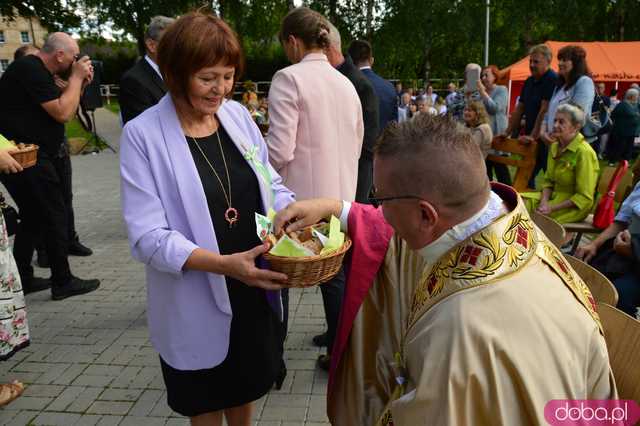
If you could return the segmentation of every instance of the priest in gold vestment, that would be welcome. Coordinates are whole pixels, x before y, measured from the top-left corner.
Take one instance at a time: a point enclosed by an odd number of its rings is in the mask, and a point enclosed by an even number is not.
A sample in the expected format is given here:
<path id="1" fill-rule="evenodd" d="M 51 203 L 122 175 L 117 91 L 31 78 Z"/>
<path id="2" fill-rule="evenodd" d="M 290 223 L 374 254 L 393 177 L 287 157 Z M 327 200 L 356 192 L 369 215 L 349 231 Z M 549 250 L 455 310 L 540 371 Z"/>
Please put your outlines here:
<path id="1" fill-rule="evenodd" d="M 410 122 L 388 126 L 377 145 L 374 163 L 375 207 L 329 200 L 309 200 L 292 204 L 276 216 L 276 227 L 287 226 L 291 231 L 333 214 L 339 217 L 354 243 L 338 333 L 333 350 L 328 395 L 328 414 L 333 426 L 499 425 L 545 424 L 544 407 L 552 399 L 616 399 L 617 393 L 594 300 L 586 286 L 551 243 L 532 222 L 519 196 L 508 186 L 488 183 L 482 154 L 465 129 L 446 118 L 422 116 Z"/>

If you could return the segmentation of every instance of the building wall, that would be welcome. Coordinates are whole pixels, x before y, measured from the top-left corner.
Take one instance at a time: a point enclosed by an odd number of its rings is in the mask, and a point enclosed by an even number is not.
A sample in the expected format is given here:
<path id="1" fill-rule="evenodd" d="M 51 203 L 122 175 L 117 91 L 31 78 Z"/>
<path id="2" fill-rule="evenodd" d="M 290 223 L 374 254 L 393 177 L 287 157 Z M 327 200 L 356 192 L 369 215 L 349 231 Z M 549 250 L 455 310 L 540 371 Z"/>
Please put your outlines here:
<path id="1" fill-rule="evenodd" d="M 39 47 L 43 45 L 45 39 L 48 33 L 46 28 L 42 26 L 37 18 L 31 18 L 31 20 L 21 17 L 16 17 L 12 22 L 0 15 L 0 75 L 3 70 L 2 66 L 12 62 L 14 53 L 16 49 L 26 44 L 33 44 Z M 23 39 L 23 32 L 27 38 Z"/>

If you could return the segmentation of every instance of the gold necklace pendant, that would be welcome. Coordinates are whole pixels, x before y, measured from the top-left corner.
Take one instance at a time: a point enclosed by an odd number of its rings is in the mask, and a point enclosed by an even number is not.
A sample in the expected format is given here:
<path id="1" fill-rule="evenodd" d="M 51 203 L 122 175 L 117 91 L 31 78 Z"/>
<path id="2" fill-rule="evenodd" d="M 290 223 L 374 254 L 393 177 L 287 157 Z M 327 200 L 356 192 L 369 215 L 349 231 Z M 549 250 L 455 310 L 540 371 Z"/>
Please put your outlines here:
<path id="1" fill-rule="evenodd" d="M 230 230 L 239 219 L 239 212 L 231 205 L 231 189 L 230 174 L 227 165 L 218 130 L 216 134 L 219 148 L 221 153 L 227 179 L 228 187 L 228 194 L 222 181 L 222 180 L 200 146 L 196 139 L 192 137 L 192 139 L 199 151 L 218 181 L 221 187 L 225 200 L 227 203 L 228 207 L 224 214 L 224 218 L 229 224 Z"/>
<path id="2" fill-rule="evenodd" d="M 224 217 L 225 215 L 225 219 L 229 224 L 229 228 L 232 228 L 234 224 L 238 221 L 238 212 L 235 208 L 231 207 L 229 207 L 225 212 Z"/>

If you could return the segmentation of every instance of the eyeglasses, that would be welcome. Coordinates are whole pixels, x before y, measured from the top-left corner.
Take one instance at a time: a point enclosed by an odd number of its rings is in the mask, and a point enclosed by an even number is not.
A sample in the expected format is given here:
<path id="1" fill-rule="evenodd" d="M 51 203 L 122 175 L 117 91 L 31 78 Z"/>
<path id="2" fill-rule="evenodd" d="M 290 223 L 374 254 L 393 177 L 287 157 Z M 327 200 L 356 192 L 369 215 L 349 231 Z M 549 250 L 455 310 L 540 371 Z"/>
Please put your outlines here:
<path id="1" fill-rule="evenodd" d="M 375 197 L 376 192 L 375 188 L 372 188 L 369 194 L 368 199 L 371 204 L 376 208 L 383 204 L 383 202 L 401 199 L 410 199 L 423 200 L 423 198 L 421 197 L 410 195 L 406 195 L 387 197 Z"/>

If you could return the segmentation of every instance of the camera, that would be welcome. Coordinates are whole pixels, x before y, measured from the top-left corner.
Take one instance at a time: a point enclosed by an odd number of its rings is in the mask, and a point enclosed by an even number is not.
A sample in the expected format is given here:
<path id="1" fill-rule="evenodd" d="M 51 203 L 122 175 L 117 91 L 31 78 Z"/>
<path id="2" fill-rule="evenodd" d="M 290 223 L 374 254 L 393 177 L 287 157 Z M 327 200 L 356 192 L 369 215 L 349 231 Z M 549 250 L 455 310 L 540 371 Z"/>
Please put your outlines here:
<path id="1" fill-rule="evenodd" d="M 80 100 L 82 108 L 87 111 L 91 111 L 103 107 L 103 102 L 100 90 L 101 78 L 103 70 L 103 65 L 102 61 L 96 60 L 91 61 L 93 67 L 94 73 L 92 82 L 86 86 Z"/>

